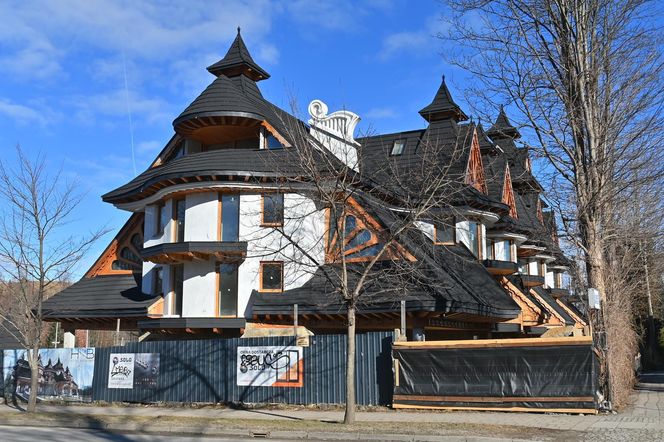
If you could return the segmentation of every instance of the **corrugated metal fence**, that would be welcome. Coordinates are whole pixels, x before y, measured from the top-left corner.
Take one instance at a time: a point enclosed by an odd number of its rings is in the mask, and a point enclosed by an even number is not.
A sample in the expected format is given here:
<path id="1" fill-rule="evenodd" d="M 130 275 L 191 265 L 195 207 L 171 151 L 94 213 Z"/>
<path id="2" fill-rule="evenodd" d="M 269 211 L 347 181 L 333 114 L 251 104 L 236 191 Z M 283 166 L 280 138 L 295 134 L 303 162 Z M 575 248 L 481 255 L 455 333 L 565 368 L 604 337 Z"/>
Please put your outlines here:
<path id="1" fill-rule="evenodd" d="M 236 380 L 237 346 L 282 346 L 295 345 L 293 337 L 248 338 L 131 343 L 121 347 L 97 348 L 95 359 L 95 374 L 93 384 L 93 400 L 113 402 L 203 402 L 318 404 L 341 404 L 345 402 L 345 369 L 346 335 L 321 335 L 310 337 L 310 345 L 303 350 L 304 366 L 303 387 L 254 387 L 238 386 Z M 371 332 L 357 335 L 356 381 L 357 389 L 357 403 L 361 405 L 386 405 L 391 403 L 393 384 L 391 357 L 392 332 Z M 110 353 L 160 353 L 160 370 L 158 388 L 107 389 Z"/>

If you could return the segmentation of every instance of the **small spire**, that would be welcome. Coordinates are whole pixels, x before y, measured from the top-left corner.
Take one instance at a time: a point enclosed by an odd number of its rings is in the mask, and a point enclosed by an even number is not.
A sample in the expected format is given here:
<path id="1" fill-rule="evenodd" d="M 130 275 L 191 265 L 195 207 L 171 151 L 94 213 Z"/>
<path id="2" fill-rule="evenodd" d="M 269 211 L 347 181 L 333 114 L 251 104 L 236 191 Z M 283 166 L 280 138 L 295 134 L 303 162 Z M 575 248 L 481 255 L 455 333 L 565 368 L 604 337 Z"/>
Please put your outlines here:
<path id="1" fill-rule="evenodd" d="M 518 131 L 510 122 L 507 116 L 503 106 L 501 103 L 500 107 L 499 114 L 494 124 L 490 128 L 487 133 L 490 137 L 498 139 L 501 138 L 509 138 L 516 139 L 520 137 L 520 133 Z"/>
<path id="2" fill-rule="evenodd" d="M 255 81 L 263 80 L 271 76 L 255 62 L 251 56 L 240 34 L 241 30 L 240 25 L 237 28 L 237 35 L 224 57 L 220 60 L 207 68 L 209 72 L 216 76 L 225 75 L 229 77 L 239 76 L 243 74 Z"/>
<path id="3" fill-rule="evenodd" d="M 241 32 L 241 28 L 239 25 L 237 28 L 237 35 L 239 36 Z"/>
<path id="4" fill-rule="evenodd" d="M 468 118 L 458 105 L 454 101 L 446 85 L 445 75 L 442 75 L 442 82 L 432 102 L 426 107 L 419 111 L 420 115 L 428 121 L 430 122 L 449 118 L 453 118 L 457 121 L 467 120 Z"/>

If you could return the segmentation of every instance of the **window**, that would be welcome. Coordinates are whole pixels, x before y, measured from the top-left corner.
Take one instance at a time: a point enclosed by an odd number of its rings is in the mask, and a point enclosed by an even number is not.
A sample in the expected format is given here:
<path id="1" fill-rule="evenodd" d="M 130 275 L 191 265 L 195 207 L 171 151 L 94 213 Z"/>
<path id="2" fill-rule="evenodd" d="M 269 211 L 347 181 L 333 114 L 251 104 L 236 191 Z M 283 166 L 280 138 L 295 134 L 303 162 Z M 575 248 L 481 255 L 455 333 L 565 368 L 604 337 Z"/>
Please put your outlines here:
<path id="1" fill-rule="evenodd" d="M 221 240 L 226 241 L 237 242 L 239 239 L 239 211 L 240 199 L 239 195 L 225 194 L 221 196 Z"/>
<path id="2" fill-rule="evenodd" d="M 487 254 L 486 259 L 496 260 L 501 261 L 512 261 L 511 256 L 511 242 L 508 240 L 493 240 L 487 238 L 487 246 L 486 250 Z"/>
<path id="3" fill-rule="evenodd" d="M 120 257 L 128 261 L 130 261 L 134 263 L 140 263 L 140 259 L 130 248 L 126 247 L 125 247 L 121 249 L 120 253 Z"/>
<path id="4" fill-rule="evenodd" d="M 155 267 L 154 272 L 152 292 L 153 295 L 159 295 L 163 294 L 163 271 L 162 267 Z"/>
<path id="5" fill-rule="evenodd" d="M 131 238 L 131 243 L 137 251 L 141 251 L 143 248 L 143 239 L 140 234 L 136 233 Z"/>
<path id="6" fill-rule="evenodd" d="M 218 266 L 219 278 L 219 288 L 218 292 L 219 300 L 219 315 L 223 317 L 237 317 L 237 302 L 238 280 L 238 266 L 235 264 L 229 264 L 223 263 Z"/>
<path id="7" fill-rule="evenodd" d="M 165 228 L 169 221 L 168 214 L 166 210 L 166 207 L 164 202 L 157 204 L 156 220 L 155 229 L 155 236 L 161 236 L 163 233 Z"/>
<path id="8" fill-rule="evenodd" d="M 272 135 L 267 135 L 265 141 L 267 148 L 271 150 L 276 149 L 281 149 L 284 147 L 281 143 L 277 138 Z"/>
<path id="9" fill-rule="evenodd" d="M 445 221 L 442 225 L 434 226 L 434 244 L 454 244 L 456 239 L 456 232 L 455 234 L 456 227 L 454 218 L 449 220 L 450 221 Z"/>
<path id="10" fill-rule="evenodd" d="M 467 223 L 468 227 L 467 234 L 468 243 L 466 244 L 470 250 L 477 258 L 481 259 L 480 246 L 481 239 L 480 235 L 480 231 L 481 225 L 474 221 L 468 221 Z"/>
<path id="11" fill-rule="evenodd" d="M 260 291 L 265 292 L 279 292 L 283 291 L 283 262 L 277 261 L 272 261 L 268 262 L 260 262 Z"/>
<path id="12" fill-rule="evenodd" d="M 171 314 L 176 315 L 182 315 L 183 295 L 183 286 L 184 280 L 183 269 L 183 265 L 177 265 L 173 267 L 173 287 L 174 289 L 172 293 L 173 297 L 171 301 Z"/>
<path id="13" fill-rule="evenodd" d="M 175 227 L 176 231 L 175 234 L 175 238 L 177 242 L 183 242 L 185 239 L 185 229 L 186 207 L 186 203 L 184 199 L 180 199 L 175 201 Z"/>
<path id="14" fill-rule="evenodd" d="M 391 154 L 389 155 L 395 156 L 402 155 L 403 152 L 405 147 L 406 140 L 402 139 L 398 140 L 395 140 L 392 147 Z"/>
<path id="15" fill-rule="evenodd" d="M 261 225 L 266 226 L 282 226 L 284 218 L 284 198 L 283 194 L 264 194 L 262 197 L 262 218 Z"/>
<path id="16" fill-rule="evenodd" d="M 525 275 L 529 275 L 529 263 L 524 261 L 519 260 L 518 264 L 520 273 Z"/>

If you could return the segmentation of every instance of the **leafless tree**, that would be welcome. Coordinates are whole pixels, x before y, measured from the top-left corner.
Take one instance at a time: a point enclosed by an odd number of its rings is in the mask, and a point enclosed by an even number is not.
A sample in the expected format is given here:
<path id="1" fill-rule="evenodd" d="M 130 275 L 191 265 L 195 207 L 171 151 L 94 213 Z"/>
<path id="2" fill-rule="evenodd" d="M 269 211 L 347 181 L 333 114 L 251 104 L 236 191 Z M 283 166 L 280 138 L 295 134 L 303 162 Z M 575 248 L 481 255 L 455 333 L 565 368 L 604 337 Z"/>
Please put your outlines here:
<path id="1" fill-rule="evenodd" d="M 623 372 L 635 350 L 611 341 L 631 319 L 630 308 L 621 308 L 631 301 L 614 285 L 617 270 L 623 282 L 626 270 L 611 265 L 612 255 L 621 249 L 614 242 L 631 228 L 637 242 L 639 234 L 653 235 L 651 227 L 642 223 L 653 216 L 632 217 L 638 228 L 620 216 L 630 213 L 628 202 L 645 197 L 661 186 L 664 169 L 661 159 L 663 135 L 662 107 L 664 94 L 662 80 L 661 31 L 652 24 L 660 5 L 648 0 L 496 0 L 451 0 L 447 2 L 455 12 L 449 34 L 441 36 L 457 49 L 451 56 L 453 62 L 469 71 L 481 81 L 472 94 L 481 106 L 505 104 L 518 119 L 532 144 L 532 150 L 548 160 L 549 187 L 557 190 L 549 194 L 555 199 L 569 240 L 582 252 L 586 285 L 599 290 L 604 310 L 593 320 L 594 332 L 608 335 L 607 352 L 602 359 L 603 366 L 610 367 L 606 390 L 616 404 L 623 403 L 632 377 L 609 374 Z M 660 203 L 642 210 L 662 214 Z M 622 334 L 632 334 L 630 329 L 622 329 Z M 626 342 L 636 342 L 632 335 Z"/>
<path id="2" fill-rule="evenodd" d="M 7 332 L 14 336 L 27 352 L 31 373 L 31 384 L 27 411 L 35 411 L 38 388 L 38 353 L 43 330 L 42 302 L 53 290 L 67 280 L 74 268 L 95 241 L 106 232 L 102 229 L 87 234 L 68 235 L 65 229 L 81 199 L 81 194 L 77 192 L 75 183 L 65 183 L 59 173 L 49 175 L 44 157 L 39 155 L 35 160 L 29 159 L 21 149 L 17 147 L 16 164 L 13 168 L 5 163 L 0 163 L 0 194 L 3 211 L 0 226 L 0 282 L 11 300 L 0 312 L 0 321 Z"/>
<path id="3" fill-rule="evenodd" d="M 266 257 L 278 254 L 297 274 L 322 272 L 329 287 L 325 302 L 343 306 L 347 331 L 345 424 L 355 423 L 356 394 L 355 375 L 357 314 L 361 307 L 377 303 L 392 303 L 397 311 L 399 302 L 410 287 L 426 285 L 431 291 L 444 290 L 431 274 L 431 262 L 415 259 L 399 242 L 406 236 L 419 247 L 433 251 L 433 238 L 423 233 L 422 224 L 442 226 L 450 221 L 454 215 L 452 203 L 466 188 L 466 168 L 457 168 L 465 151 L 470 148 L 474 127 L 460 130 L 457 139 L 438 139 L 435 134 L 421 140 L 414 155 L 406 162 L 390 156 L 391 145 L 381 147 L 371 160 L 377 166 L 367 171 L 360 162 L 360 157 L 367 154 L 360 144 L 349 141 L 352 137 L 327 136 L 323 131 L 315 138 L 305 126 L 287 119 L 288 134 L 294 145 L 284 149 L 291 152 L 286 165 L 283 155 L 267 156 L 271 169 L 281 172 L 284 178 L 277 188 L 284 193 L 298 193 L 303 201 L 286 207 L 284 225 L 272 228 L 279 235 L 268 241 L 258 240 L 259 246 L 252 251 Z M 348 214 L 365 224 L 372 233 L 373 252 L 360 259 L 350 258 L 345 247 L 357 234 L 357 229 L 347 229 Z M 385 225 L 377 226 L 363 218 L 363 209 L 381 209 Z M 323 229 L 311 229 L 311 218 L 316 216 Z"/>

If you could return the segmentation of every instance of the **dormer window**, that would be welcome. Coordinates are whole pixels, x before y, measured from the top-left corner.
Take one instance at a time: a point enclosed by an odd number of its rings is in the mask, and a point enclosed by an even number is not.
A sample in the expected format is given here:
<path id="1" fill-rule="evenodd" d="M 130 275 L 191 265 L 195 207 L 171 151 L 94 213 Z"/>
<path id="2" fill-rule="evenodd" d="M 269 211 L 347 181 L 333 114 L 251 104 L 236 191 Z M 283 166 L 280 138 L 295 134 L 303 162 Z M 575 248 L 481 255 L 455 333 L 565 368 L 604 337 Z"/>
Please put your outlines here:
<path id="1" fill-rule="evenodd" d="M 281 143 L 277 138 L 272 135 L 267 135 L 265 141 L 267 149 L 273 150 L 274 149 L 281 149 L 284 147 Z"/>
<path id="2" fill-rule="evenodd" d="M 397 156 L 402 155 L 403 152 L 405 147 L 406 141 L 405 139 L 394 140 L 390 156 Z"/>

